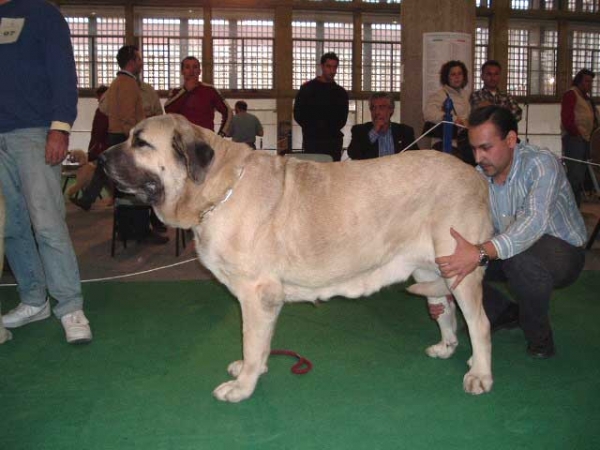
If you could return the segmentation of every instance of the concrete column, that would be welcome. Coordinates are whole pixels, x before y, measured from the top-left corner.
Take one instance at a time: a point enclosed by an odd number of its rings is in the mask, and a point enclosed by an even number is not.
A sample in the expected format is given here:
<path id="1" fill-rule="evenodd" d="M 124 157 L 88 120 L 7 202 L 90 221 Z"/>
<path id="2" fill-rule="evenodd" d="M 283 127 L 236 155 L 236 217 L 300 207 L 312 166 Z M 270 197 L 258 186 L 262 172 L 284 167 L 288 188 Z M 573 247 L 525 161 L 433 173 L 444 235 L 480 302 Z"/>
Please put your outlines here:
<path id="1" fill-rule="evenodd" d="M 276 106 L 277 116 L 277 149 L 278 153 L 283 154 L 291 151 L 292 116 L 294 92 L 292 84 L 293 77 L 292 72 L 293 47 L 292 44 L 292 10 L 291 1 L 285 4 L 275 7 L 275 46 L 274 50 L 275 70 L 275 87 L 277 94 Z"/>
<path id="2" fill-rule="evenodd" d="M 489 58 L 496 60 L 502 65 L 502 76 L 500 82 L 499 88 L 504 91 L 506 90 L 508 69 L 508 25 L 510 14 L 510 0 L 494 0 L 492 7 L 493 15 L 490 22 L 489 37 Z M 478 72 L 480 68 L 476 68 Z"/>
<path id="3" fill-rule="evenodd" d="M 402 122 L 415 128 L 415 133 L 419 134 L 423 127 L 422 104 L 422 79 L 423 33 L 434 32 L 458 32 L 471 34 L 473 45 L 475 40 L 476 8 L 474 0 L 403 0 L 401 4 L 402 44 L 403 77 L 400 96 L 401 118 Z"/>
<path id="4" fill-rule="evenodd" d="M 204 22 L 204 36 L 202 42 L 202 59 L 201 64 L 202 72 L 201 77 L 202 81 L 208 84 L 214 84 L 214 67 L 212 29 L 212 8 L 209 7 L 204 9 L 204 14 L 203 18 Z"/>

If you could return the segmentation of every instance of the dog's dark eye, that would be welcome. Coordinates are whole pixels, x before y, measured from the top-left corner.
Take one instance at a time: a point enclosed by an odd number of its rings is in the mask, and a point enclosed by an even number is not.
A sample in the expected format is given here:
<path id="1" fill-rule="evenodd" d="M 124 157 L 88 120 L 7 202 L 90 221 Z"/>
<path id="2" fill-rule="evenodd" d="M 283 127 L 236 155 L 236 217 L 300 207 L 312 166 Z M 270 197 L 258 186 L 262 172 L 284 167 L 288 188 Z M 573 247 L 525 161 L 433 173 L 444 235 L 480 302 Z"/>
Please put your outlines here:
<path id="1" fill-rule="evenodd" d="M 146 147 L 154 149 L 155 148 L 151 144 L 140 137 L 141 131 L 142 130 L 135 132 L 133 137 L 132 144 L 133 147 Z"/>
<path id="2" fill-rule="evenodd" d="M 146 141 L 138 137 L 137 137 L 134 139 L 133 146 L 138 147 L 151 147 L 151 145 Z"/>

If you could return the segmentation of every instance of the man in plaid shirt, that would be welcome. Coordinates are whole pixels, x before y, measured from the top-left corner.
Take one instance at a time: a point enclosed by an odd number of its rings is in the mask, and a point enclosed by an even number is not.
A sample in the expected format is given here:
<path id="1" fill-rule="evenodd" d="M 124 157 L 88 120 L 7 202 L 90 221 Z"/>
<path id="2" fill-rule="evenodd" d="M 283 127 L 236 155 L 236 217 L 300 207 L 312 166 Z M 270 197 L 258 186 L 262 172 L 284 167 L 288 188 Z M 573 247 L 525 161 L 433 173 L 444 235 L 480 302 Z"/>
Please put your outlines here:
<path id="1" fill-rule="evenodd" d="M 484 106 L 497 105 L 507 108 L 511 111 L 517 122 L 521 120 L 522 114 L 522 110 L 514 99 L 508 93 L 500 91 L 498 87 L 500 81 L 501 71 L 501 66 L 496 60 L 488 60 L 481 66 L 481 75 L 484 85 L 482 89 L 472 92 L 470 99 L 471 110 Z"/>

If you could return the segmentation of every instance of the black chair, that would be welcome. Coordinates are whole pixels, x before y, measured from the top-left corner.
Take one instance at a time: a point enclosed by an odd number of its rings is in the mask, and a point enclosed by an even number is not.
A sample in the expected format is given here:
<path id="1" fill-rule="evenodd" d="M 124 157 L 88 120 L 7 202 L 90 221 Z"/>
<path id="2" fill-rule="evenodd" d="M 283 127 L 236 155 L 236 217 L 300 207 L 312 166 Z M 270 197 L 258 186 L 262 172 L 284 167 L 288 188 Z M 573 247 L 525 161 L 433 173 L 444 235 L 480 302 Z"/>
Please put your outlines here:
<path id="1" fill-rule="evenodd" d="M 186 233 L 190 230 L 185 230 L 177 227 L 176 232 L 176 256 L 177 258 L 180 254 L 180 241 L 181 243 L 182 249 L 186 249 Z"/>
<path id="2" fill-rule="evenodd" d="M 140 234 L 140 230 L 146 230 L 151 211 L 151 206 L 140 203 L 132 196 L 115 193 L 115 202 L 113 212 L 113 225 L 111 245 L 111 257 L 115 256 L 115 248 L 117 239 L 123 243 L 123 248 L 127 248 L 127 240 L 135 239 L 138 243 L 145 237 Z"/>

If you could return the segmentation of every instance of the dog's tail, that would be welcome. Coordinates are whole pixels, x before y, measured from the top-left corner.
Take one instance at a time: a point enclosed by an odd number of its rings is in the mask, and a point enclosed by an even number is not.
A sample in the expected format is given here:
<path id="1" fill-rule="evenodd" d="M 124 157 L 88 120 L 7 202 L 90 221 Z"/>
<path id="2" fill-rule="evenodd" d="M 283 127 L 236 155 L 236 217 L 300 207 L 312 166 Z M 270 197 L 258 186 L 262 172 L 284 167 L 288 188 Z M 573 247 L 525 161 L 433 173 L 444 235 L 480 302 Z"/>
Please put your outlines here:
<path id="1" fill-rule="evenodd" d="M 410 293 L 422 296 L 429 297 L 442 297 L 446 295 L 451 294 L 451 292 L 443 279 L 441 278 L 434 281 L 417 283 L 410 286 L 407 289 Z"/>

